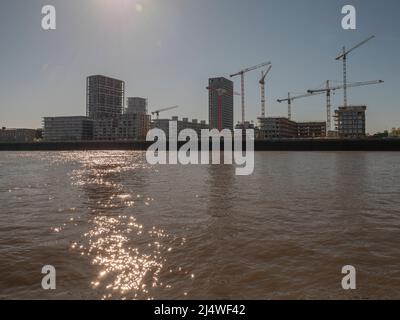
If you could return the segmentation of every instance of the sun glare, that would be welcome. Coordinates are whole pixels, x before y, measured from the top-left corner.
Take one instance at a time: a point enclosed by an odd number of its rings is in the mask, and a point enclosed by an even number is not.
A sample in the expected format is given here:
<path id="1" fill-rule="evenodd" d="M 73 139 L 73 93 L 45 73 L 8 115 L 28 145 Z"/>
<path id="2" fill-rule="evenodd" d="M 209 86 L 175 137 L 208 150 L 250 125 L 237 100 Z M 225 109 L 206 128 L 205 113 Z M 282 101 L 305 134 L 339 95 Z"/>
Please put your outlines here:
<path id="1" fill-rule="evenodd" d="M 144 8 L 143 5 L 143 1 L 139 0 L 97 0 L 98 5 L 107 10 L 114 11 L 120 11 L 133 10 L 137 12 L 142 12 Z"/>
<path id="2" fill-rule="evenodd" d="M 138 2 L 135 6 L 137 12 L 142 12 L 143 10 L 143 6 L 139 3 Z"/>

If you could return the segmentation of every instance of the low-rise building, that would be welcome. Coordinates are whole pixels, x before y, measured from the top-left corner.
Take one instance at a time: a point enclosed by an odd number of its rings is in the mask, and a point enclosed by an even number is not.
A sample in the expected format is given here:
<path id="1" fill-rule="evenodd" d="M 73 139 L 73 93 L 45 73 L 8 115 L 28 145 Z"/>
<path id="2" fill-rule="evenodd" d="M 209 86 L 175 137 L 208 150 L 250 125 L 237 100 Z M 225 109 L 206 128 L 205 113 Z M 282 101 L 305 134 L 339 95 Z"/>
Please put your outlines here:
<path id="1" fill-rule="evenodd" d="M 297 123 L 288 119 L 284 117 L 268 117 L 266 118 L 259 118 L 259 130 L 258 139 L 284 138 L 296 138 L 298 135 Z"/>
<path id="2" fill-rule="evenodd" d="M 117 117 L 111 118 L 107 118 L 94 121 L 93 140 L 145 140 L 147 132 L 150 127 L 150 116 L 145 114 L 132 113 L 130 114 L 122 114 Z"/>
<path id="3" fill-rule="evenodd" d="M 400 128 L 392 128 L 392 129 L 389 135 L 391 137 L 400 137 Z"/>
<path id="4" fill-rule="evenodd" d="M 60 117 L 45 117 L 43 120 L 43 139 L 46 141 L 78 141 L 93 140 L 93 121 L 87 117 L 83 116 L 62 116 Z"/>
<path id="5" fill-rule="evenodd" d="M 297 122 L 297 126 L 298 136 L 300 138 L 309 138 L 326 137 L 326 122 L 322 121 L 313 121 L 311 122 Z"/>
<path id="6" fill-rule="evenodd" d="M 366 134 L 366 106 L 349 106 L 345 107 L 339 107 L 339 109 L 335 111 L 335 117 L 336 125 L 339 137 L 364 137 Z"/>
<path id="7" fill-rule="evenodd" d="M 152 122 L 152 128 L 157 128 L 163 130 L 165 133 L 168 140 L 169 134 L 169 124 L 172 120 L 173 121 L 177 122 L 177 131 L 179 135 L 179 132 L 185 129 L 194 129 L 199 137 L 201 134 L 201 130 L 204 129 L 209 129 L 209 125 L 204 120 L 200 121 L 199 122 L 196 118 L 191 121 L 190 122 L 188 118 L 182 118 L 184 119 L 180 120 L 175 116 L 171 118 L 173 119 L 154 119 Z"/>
<path id="8" fill-rule="evenodd" d="M 276 139 L 299 138 L 317 138 L 326 137 L 326 122 L 322 121 L 295 122 L 285 117 L 264 117 L 266 118 L 259 117 L 259 124 L 256 137 L 261 140 L 266 139 Z"/>
<path id="9" fill-rule="evenodd" d="M 15 128 L 7 128 L 3 127 L 0 131 L 0 142 L 32 142 L 37 138 L 37 134 L 39 132 L 35 129 Z"/>

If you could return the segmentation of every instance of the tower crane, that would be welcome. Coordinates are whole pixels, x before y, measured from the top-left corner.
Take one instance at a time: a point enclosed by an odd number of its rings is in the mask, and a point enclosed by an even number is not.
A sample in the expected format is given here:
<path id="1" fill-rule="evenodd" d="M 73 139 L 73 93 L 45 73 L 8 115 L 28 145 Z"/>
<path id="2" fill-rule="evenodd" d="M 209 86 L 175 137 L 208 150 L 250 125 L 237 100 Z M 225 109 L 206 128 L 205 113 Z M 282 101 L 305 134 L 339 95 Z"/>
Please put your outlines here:
<path id="1" fill-rule="evenodd" d="M 343 87 L 344 107 L 347 107 L 347 58 L 348 54 L 366 43 L 375 37 L 374 35 L 373 35 L 348 50 L 347 51 L 345 47 L 343 47 L 342 52 L 340 55 L 336 57 L 336 61 L 342 59 L 343 63 Z"/>
<path id="2" fill-rule="evenodd" d="M 248 68 L 242 70 L 234 74 L 230 75 L 231 78 L 237 76 L 241 75 L 241 106 L 242 120 L 242 124 L 244 127 L 245 119 L 245 96 L 244 77 L 245 73 L 261 68 L 268 65 L 271 65 L 271 62 L 267 62 Z"/>
<path id="3" fill-rule="evenodd" d="M 169 107 L 161 109 L 151 112 L 151 113 L 154 117 L 155 114 L 158 120 L 159 119 L 159 115 L 162 111 L 163 112 L 175 109 L 179 107 L 180 106 L 171 106 L 173 107 Z"/>
<path id="4" fill-rule="evenodd" d="M 261 86 L 261 117 L 264 118 L 265 118 L 266 103 L 265 94 L 265 79 L 272 67 L 270 64 L 266 71 L 262 71 L 261 74 L 261 78 L 259 81 L 259 82 Z"/>
<path id="5" fill-rule="evenodd" d="M 326 99 L 327 119 L 327 131 L 331 131 L 331 92 L 345 88 L 345 86 L 343 85 L 332 87 L 330 87 L 330 82 L 328 79 L 326 82 L 326 87 L 322 89 L 307 90 L 308 93 L 312 94 L 317 93 L 326 92 Z M 371 85 L 380 84 L 384 82 L 383 80 L 374 80 L 372 81 L 360 82 L 356 82 L 346 85 L 346 89 L 348 88 L 364 86 Z"/>
<path id="6" fill-rule="evenodd" d="M 321 94 L 324 92 L 312 93 L 308 93 L 296 96 L 291 96 L 290 91 L 288 94 L 288 98 L 280 99 L 277 100 L 279 103 L 287 101 L 288 103 L 288 119 L 291 120 L 291 109 L 292 101 L 302 98 L 309 97 Z"/>

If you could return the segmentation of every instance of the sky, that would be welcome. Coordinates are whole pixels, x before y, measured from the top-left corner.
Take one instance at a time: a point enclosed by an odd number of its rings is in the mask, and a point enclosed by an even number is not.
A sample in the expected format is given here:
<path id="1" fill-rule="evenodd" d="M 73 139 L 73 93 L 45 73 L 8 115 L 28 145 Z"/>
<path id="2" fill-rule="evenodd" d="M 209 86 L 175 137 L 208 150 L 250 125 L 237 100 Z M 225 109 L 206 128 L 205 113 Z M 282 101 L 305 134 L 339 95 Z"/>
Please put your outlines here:
<path id="1" fill-rule="evenodd" d="M 367 131 L 371 133 L 400 126 L 399 84 L 400 64 L 400 1 L 394 0 L 214 0 L 2 0 L 0 6 L 0 126 L 33 128 L 40 127 L 43 116 L 85 115 L 86 76 L 94 74 L 102 74 L 126 81 L 126 96 L 139 96 L 148 98 L 150 111 L 179 104 L 179 109 L 163 113 L 163 117 L 177 116 L 208 120 L 208 93 L 206 89 L 209 77 L 229 75 L 245 68 L 267 61 L 272 61 L 272 69 L 266 81 L 267 116 L 287 116 L 287 103 L 276 103 L 277 98 L 286 97 L 288 92 L 301 93 L 311 88 L 321 87 L 326 80 L 342 81 L 342 64 L 334 59 L 344 46 L 350 47 L 373 34 L 375 38 L 349 55 L 348 62 L 348 82 L 383 79 L 385 83 L 381 85 L 348 89 L 349 104 L 367 104 Z M 292 119 L 297 121 L 326 120 L 325 95 L 293 101 Z M 261 112 L 259 80 L 261 69 L 246 74 L 246 120 L 256 120 Z M 341 7 L 350 3 L 357 9 L 357 30 L 343 30 L 341 26 Z M 45 31 L 41 27 L 43 5 L 52 5 L 56 7 L 57 30 Z M 234 108 L 235 123 L 240 120 L 240 97 L 236 96 Z M 338 91 L 333 98 L 334 109 L 343 103 L 342 91 Z M 240 78 L 234 78 L 236 92 L 240 92 Z"/>

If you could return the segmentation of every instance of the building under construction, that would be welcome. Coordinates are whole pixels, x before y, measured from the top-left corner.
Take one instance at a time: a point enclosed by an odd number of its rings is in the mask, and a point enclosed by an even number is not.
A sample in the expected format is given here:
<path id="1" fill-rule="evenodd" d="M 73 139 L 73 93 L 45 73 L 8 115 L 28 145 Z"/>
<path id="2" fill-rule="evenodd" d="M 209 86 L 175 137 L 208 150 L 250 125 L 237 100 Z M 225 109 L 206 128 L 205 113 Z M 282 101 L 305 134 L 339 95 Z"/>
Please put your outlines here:
<path id="1" fill-rule="evenodd" d="M 259 118 L 259 139 L 280 138 L 293 138 L 297 137 L 298 132 L 297 127 L 297 123 L 288 119 L 284 117 L 267 117 L 265 118 Z"/>
<path id="2" fill-rule="evenodd" d="M 326 122 L 322 121 L 312 121 L 310 122 L 297 122 L 297 125 L 298 137 L 306 138 L 325 137 L 326 137 L 327 127 L 327 126 Z"/>
<path id="3" fill-rule="evenodd" d="M 322 121 L 304 122 L 296 122 L 284 117 L 259 117 L 259 124 L 258 139 L 291 138 L 317 138 L 326 137 L 326 122 Z"/>
<path id="4" fill-rule="evenodd" d="M 335 111 L 335 118 L 336 128 L 338 132 L 339 137 L 348 138 L 355 138 L 364 137 L 366 134 L 366 106 L 347 106 L 345 107 L 339 107 L 339 109 Z"/>

